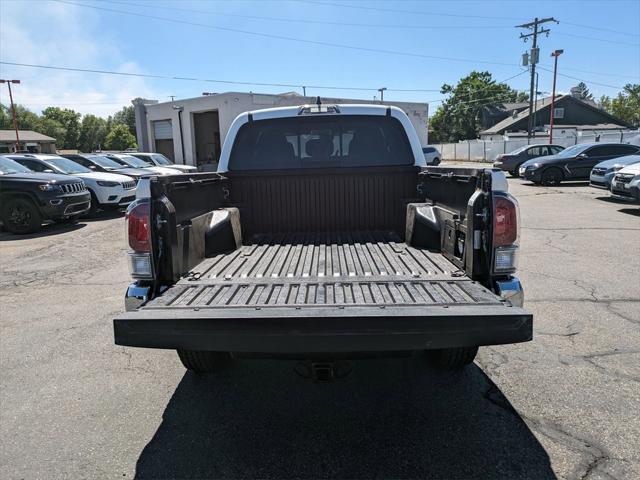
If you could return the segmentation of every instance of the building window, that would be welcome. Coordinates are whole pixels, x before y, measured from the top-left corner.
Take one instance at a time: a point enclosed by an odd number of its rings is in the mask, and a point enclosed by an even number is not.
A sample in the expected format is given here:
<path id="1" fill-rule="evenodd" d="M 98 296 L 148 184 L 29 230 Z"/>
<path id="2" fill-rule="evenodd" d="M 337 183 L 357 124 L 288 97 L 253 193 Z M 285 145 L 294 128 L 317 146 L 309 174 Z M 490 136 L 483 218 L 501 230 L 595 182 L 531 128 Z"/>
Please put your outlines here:
<path id="1" fill-rule="evenodd" d="M 554 119 L 560 119 L 564 118 L 564 108 L 554 108 L 554 110 L 553 115 Z"/>

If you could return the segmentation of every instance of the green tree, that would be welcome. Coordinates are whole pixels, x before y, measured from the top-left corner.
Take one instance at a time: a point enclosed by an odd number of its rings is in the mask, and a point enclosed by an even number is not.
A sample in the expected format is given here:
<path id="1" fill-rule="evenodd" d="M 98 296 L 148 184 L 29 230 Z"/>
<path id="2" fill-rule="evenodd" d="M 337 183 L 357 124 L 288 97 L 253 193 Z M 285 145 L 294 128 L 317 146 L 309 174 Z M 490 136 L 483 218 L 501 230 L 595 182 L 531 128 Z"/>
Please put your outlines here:
<path id="1" fill-rule="evenodd" d="M 601 109 L 604 110 L 609 113 L 611 112 L 611 98 L 605 95 L 602 95 L 598 101 L 598 104 Z"/>
<path id="2" fill-rule="evenodd" d="M 577 92 L 581 100 L 593 100 L 594 98 L 592 94 L 590 92 L 587 86 L 584 82 L 579 82 L 577 86 L 572 88 L 571 90 Z"/>
<path id="3" fill-rule="evenodd" d="M 122 124 L 127 125 L 130 133 L 135 136 L 136 135 L 135 118 L 135 112 L 133 106 L 124 106 L 120 111 L 116 112 L 113 116 L 113 124 Z"/>
<path id="4" fill-rule="evenodd" d="M 460 140 L 477 138 L 482 126 L 481 121 L 483 108 L 491 106 L 499 106 L 504 102 L 526 101 L 529 97 L 524 93 L 519 93 L 503 83 L 496 83 L 489 72 L 472 71 L 469 75 L 461 79 L 456 86 L 444 84 L 441 89 L 441 93 L 449 95 L 430 120 L 430 141 L 434 143 L 447 142 L 456 142 Z"/>
<path id="5" fill-rule="evenodd" d="M 104 119 L 87 113 L 82 119 L 79 138 L 79 150 L 83 152 L 90 152 L 103 146 L 107 135 L 107 121 Z"/>
<path id="6" fill-rule="evenodd" d="M 622 120 L 630 124 L 636 128 L 640 128 L 640 84 L 627 84 L 617 96 L 611 100 L 609 113 Z"/>
<path id="7" fill-rule="evenodd" d="M 65 134 L 63 138 L 56 138 L 56 144 L 58 148 L 65 149 L 78 149 L 80 130 L 80 122 L 81 114 L 70 109 L 63 109 L 56 107 L 48 107 L 42 111 L 42 118 L 55 121 L 62 125 L 65 130 Z"/>
<path id="8" fill-rule="evenodd" d="M 65 127 L 59 121 L 49 118 L 44 117 L 40 117 L 37 125 L 35 129 L 37 132 L 51 137 L 56 139 L 56 148 L 73 148 L 75 147 L 62 147 L 67 132 Z"/>
<path id="9" fill-rule="evenodd" d="M 126 125 L 122 124 L 119 124 L 114 126 L 107 136 L 105 142 L 105 148 L 113 150 L 123 150 L 136 147 L 136 137 L 130 133 Z"/>
<path id="10" fill-rule="evenodd" d="M 39 116 L 33 112 L 20 105 L 16 105 L 16 113 L 18 128 L 22 130 L 37 130 L 40 120 Z M 11 108 L 9 105 L 0 104 L 0 129 L 14 129 Z"/>

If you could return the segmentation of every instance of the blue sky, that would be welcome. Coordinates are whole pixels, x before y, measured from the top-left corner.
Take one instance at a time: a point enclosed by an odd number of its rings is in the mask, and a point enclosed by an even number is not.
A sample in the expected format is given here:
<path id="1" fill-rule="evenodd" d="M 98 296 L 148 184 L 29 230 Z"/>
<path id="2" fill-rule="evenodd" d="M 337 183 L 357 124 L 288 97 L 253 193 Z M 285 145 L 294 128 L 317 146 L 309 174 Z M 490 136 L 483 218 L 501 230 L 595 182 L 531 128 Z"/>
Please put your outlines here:
<path id="1" fill-rule="evenodd" d="M 582 78 L 595 95 L 614 95 L 626 83 L 640 83 L 640 1 L 438 1 L 240 0 L 234 1 L 120 0 L 100 1 L 78 0 L 1 0 L 0 5 L 0 61 L 201 79 L 193 81 L 114 76 L 0 65 L 0 78 L 20 78 L 23 83 L 15 88 L 16 101 L 37 111 L 51 104 L 73 108 L 81 112 L 108 115 L 137 96 L 167 101 L 172 94 L 179 98 L 198 96 L 203 92 L 246 91 L 273 93 L 302 89 L 282 86 L 240 85 L 200 81 L 206 79 L 321 86 L 335 86 L 339 89 L 307 88 L 307 95 L 373 98 L 377 91 L 349 90 L 343 87 L 371 88 L 386 87 L 385 100 L 431 101 L 433 112 L 442 96 L 438 91 L 443 83 L 453 83 L 474 69 L 490 71 L 498 81 L 512 77 L 507 83 L 517 89 L 528 89 L 528 76 L 519 65 L 521 55 L 529 46 L 518 38 L 520 30 L 513 27 L 537 17 L 555 17 L 561 24 L 550 23 L 551 35 L 540 39 L 541 65 L 551 69 L 550 51 L 561 48 L 565 50 L 559 61 L 559 72 L 565 75 L 558 78 L 558 91 L 566 91 Z M 551 91 L 552 73 L 540 69 L 539 91 Z M 3 103 L 8 100 L 4 87 L 0 92 Z M 436 90 L 404 92 L 399 90 Z"/>

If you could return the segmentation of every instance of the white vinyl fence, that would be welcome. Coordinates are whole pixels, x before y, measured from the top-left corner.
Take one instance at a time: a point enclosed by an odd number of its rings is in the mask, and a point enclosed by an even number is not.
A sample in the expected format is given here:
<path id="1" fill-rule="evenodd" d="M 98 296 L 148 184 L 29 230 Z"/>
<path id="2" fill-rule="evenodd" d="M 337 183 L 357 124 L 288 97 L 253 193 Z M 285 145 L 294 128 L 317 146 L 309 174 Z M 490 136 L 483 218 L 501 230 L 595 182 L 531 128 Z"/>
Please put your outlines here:
<path id="1" fill-rule="evenodd" d="M 474 162 L 493 162 L 501 154 L 508 153 L 527 144 L 548 143 L 548 136 L 529 139 L 505 140 L 495 141 L 476 140 L 462 141 L 458 143 L 432 144 L 441 152 L 442 160 L 469 161 Z M 566 147 L 581 143 L 599 142 L 606 143 L 629 143 L 640 146 L 640 130 L 621 131 L 575 136 L 554 138 L 554 144 L 561 145 Z"/>

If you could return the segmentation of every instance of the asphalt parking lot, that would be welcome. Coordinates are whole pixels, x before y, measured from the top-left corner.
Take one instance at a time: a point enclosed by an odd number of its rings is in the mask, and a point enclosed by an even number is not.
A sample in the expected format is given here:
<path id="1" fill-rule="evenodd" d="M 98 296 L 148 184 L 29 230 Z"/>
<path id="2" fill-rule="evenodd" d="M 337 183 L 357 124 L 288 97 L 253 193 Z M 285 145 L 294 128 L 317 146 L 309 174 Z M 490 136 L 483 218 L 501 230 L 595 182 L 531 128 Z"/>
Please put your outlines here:
<path id="1" fill-rule="evenodd" d="M 520 274 L 526 293 L 526 307 L 535 314 L 535 339 L 530 343 L 481 349 L 476 364 L 457 374 L 429 371 L 422 358 L 399 360 L 362 360 L 354 363 L 352 375 L 331 384 L 314 384 L 295 375 L 292 362 L 244 360 L 216 374 L 200 377 L 185 372 L 174 352 L 115 347 L 111 319 L 123 310 L 123 295 L 129 280 L 126 266 L 123 221 L 120 216 L 104 216 L 72 226 L 51 226 L 38 235 L 19 237 L 0 232 L 0 283 L 2 290 L 0 317 L 0 462 L 3 478 L 289 478 L 294 477 L 371 478 L 517 478 L 640 479 L 640 208 L 608 200 L 606 194 L 581 183 L 550 188 L 533 186 L 510 178 L 511 191 L 520 201 L 522 220 Z"/>

